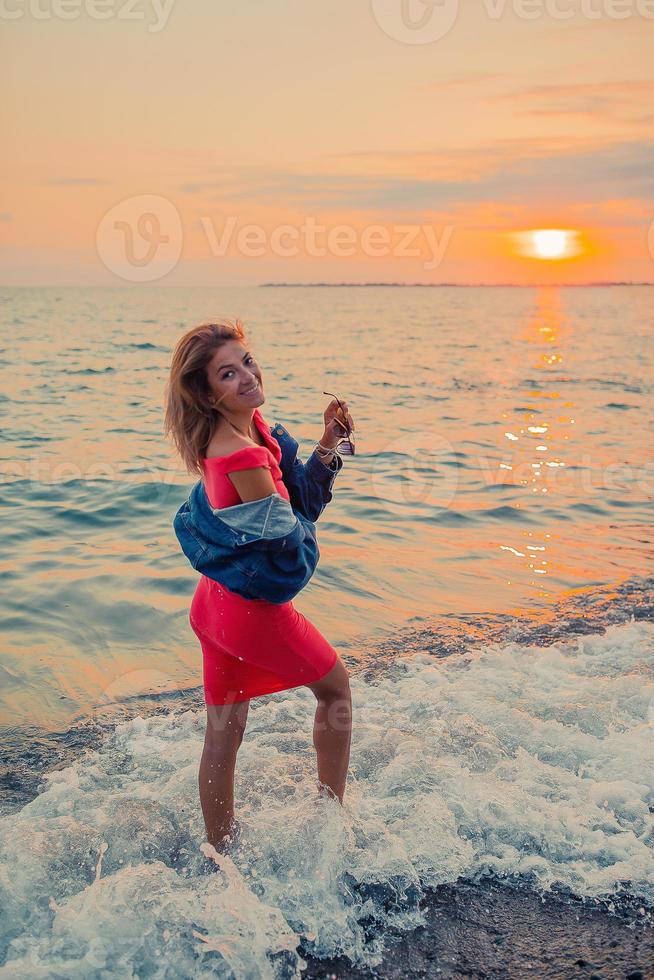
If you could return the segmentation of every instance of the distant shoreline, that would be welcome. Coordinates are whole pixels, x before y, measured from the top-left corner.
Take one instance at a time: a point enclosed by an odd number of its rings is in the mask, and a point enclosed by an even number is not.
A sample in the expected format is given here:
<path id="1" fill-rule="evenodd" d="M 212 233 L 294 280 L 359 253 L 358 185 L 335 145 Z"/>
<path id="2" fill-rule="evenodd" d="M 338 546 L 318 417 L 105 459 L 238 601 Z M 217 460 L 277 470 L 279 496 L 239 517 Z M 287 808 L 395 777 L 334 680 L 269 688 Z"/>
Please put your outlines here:
<path id="1" fill-rule="evenodd" d="M 545 287 L 568 288 L 606 287 L 615 286 L 643 286 L 652 287 L 654 283 L 642 282 L 598 281 L 600 282 L 576 283 L 533 283 L 529 284 L 513 283 L 456 283 L 452 282 L 432 283 L 414 282 L 410 283 L 394 282 L 342 282 L 338 283 L 320 282 L 299 283 L 287 282 L 266 282 L 258 284 L 260 288 L 278 287 L 287 288 L 303 288 L 312 287 L 335 288 L 355 288 L 374 287 L 413 288 L 417 287 L 434 288 L 454 287 L 461 288 L 534 288 Z"/>
<path id="2" fill-rule="evenodd" d="M 248 288 L 384 288 L 493 288 L 524 288 L 528 289 L 547 288 L 631 287 L 654 287 L 654 282 L 599 281 L 583 283 L 466 283 L 442 282 L 434 283 L 412 282 L 279 282 L 247 283 L 210 283 L 191 285 L 154 282 L 111 284 L 106 283 L 84 284 L 0 284 L 0 290 L 12 291 L 49 290 L 70 291 L 97 290 L 124 291 L 136 288 L 183 290 Z"/>

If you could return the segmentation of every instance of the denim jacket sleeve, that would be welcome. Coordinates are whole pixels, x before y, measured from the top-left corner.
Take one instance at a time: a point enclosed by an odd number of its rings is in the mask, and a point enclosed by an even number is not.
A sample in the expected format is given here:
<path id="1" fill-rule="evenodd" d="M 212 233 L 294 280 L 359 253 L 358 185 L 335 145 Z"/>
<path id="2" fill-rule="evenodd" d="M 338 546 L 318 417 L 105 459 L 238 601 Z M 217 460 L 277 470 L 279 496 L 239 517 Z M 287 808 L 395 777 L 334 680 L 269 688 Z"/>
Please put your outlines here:
<path id="1" fill-rule="evenodd" d="M 276 493 L 262 499 L 219 509 L 212 509 L 199 482 L 187 500 L 178 511 L 173 522 L 176 535 L 183 551 L 194 569 L 247 599 L 260 599 L 275 603 L 284 603 L 292 599 L 307 583 L 315 571 L 320 555 L 313 523 L 299 514 L 294 513 L 289 502 Z"/>
<path id="2" fill-rule="evenodd" d="M 328 503 L 333 499 L 332 488 L 336 477 L 343 465 L 342 457 L 336 455 L 328 466 L 320 458 L 315 448 L 305 464 L 297 457 L 298 443 L 281 424 L 277 423 L 271 429 L 271 433 L 277 440 L 282 451 L 281 467 L 284 483 L 288 490 L 292 509 L 313 522 L 317 521 Z"/>

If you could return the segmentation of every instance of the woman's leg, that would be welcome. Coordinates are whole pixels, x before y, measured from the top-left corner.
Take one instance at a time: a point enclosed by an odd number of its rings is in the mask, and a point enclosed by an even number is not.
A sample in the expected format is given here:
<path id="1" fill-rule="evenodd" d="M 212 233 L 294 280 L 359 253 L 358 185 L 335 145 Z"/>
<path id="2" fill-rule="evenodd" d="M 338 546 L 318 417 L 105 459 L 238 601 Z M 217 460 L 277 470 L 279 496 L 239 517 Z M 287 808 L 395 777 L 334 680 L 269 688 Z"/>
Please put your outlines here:
<path id="1" fill-rule="evenodd" d="M 345 790 L 350 753 L 352 718 L 351 696 L 347 669 L 339 657 L 331 671 L 317 682 L 307 685 L 314 693 L 318 701 L 314 723 L 313 740 L 317 755 L 318 780 L 322 787 L 327 787 L 342 803 Z"/>
<path id="2" fill-rule="evenodd" d="M 237 753 L 244 735 L 249 706 L 249 700 L 221 705 L 207 705 L 207 726 L 199 773 L 199 791 L 208 842 L 220 851 L 225 837 L 234 831 L 236 824 L 234 818 L 234 772 Z"/>

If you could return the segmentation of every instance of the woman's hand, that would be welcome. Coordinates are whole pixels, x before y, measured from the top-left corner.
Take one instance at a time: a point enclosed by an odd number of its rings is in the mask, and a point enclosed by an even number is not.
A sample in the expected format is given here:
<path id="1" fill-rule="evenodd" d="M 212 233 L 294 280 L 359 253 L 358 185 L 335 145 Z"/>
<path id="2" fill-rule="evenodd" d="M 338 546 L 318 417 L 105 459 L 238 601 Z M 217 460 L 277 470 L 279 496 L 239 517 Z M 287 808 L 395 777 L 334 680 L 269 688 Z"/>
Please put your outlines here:
<path id="1" fill-rule="evenodd" d="M 354 429 L 354 423 L 351 415 L 350 415 L 346 401 L 341 400 L 342 410 L 336 398 L 331 400 L 324 413 L 325 428 L 324 433 L 320 441 L 325 447 L 334 448 L 350 431 Z"/>

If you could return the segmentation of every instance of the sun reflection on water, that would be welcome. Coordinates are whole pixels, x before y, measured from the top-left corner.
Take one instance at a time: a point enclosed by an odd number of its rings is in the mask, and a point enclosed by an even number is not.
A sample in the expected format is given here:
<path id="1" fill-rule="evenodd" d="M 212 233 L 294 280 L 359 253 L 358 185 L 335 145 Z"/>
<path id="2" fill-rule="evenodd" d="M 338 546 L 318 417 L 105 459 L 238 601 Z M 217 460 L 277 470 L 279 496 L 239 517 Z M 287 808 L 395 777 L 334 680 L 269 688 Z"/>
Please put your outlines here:
<path id="1" fill-rule="evenodd" d="M 523 488 L 529 497 L 516 506 L 528 513 L 559 489 L 556 480 L 557 472 L 570 463 L 561 457 L 567 454 L 568 429 L 575 421 L 569 415 L 555 414 L 557 401 L 561 398 L 560 388 L 570 379 L 563 374 L 570 327 L 562 308 L 560 292 L 555 288 L 543 288 L 537 295 L 537 304 L 533 316 L 514 338 L 514 349 L 517 355 L 517 368 L 525 373 L 525 404 L 502 413 L 502 439 L 511 443 L 511 460 L 499 463 L 500 469 L 507 471 L 506 481 Z M 544 530 L 521 531 L 523 541 L 515 540 L 498 545 L 507 562 L 518 562 L 521 578 L 526 577 L 531 587 L 544 597 L 550 595 L 542 580 L 556 570 L 557 565 L 551 550 L 552 529 Z M 515 580 L 516 573 L 514 565 L 506 584 Z M 574 408 L 574 401 L 565 401 L 565 408 Z M 534 378 L 534 371 L 541 373 Z"/>

